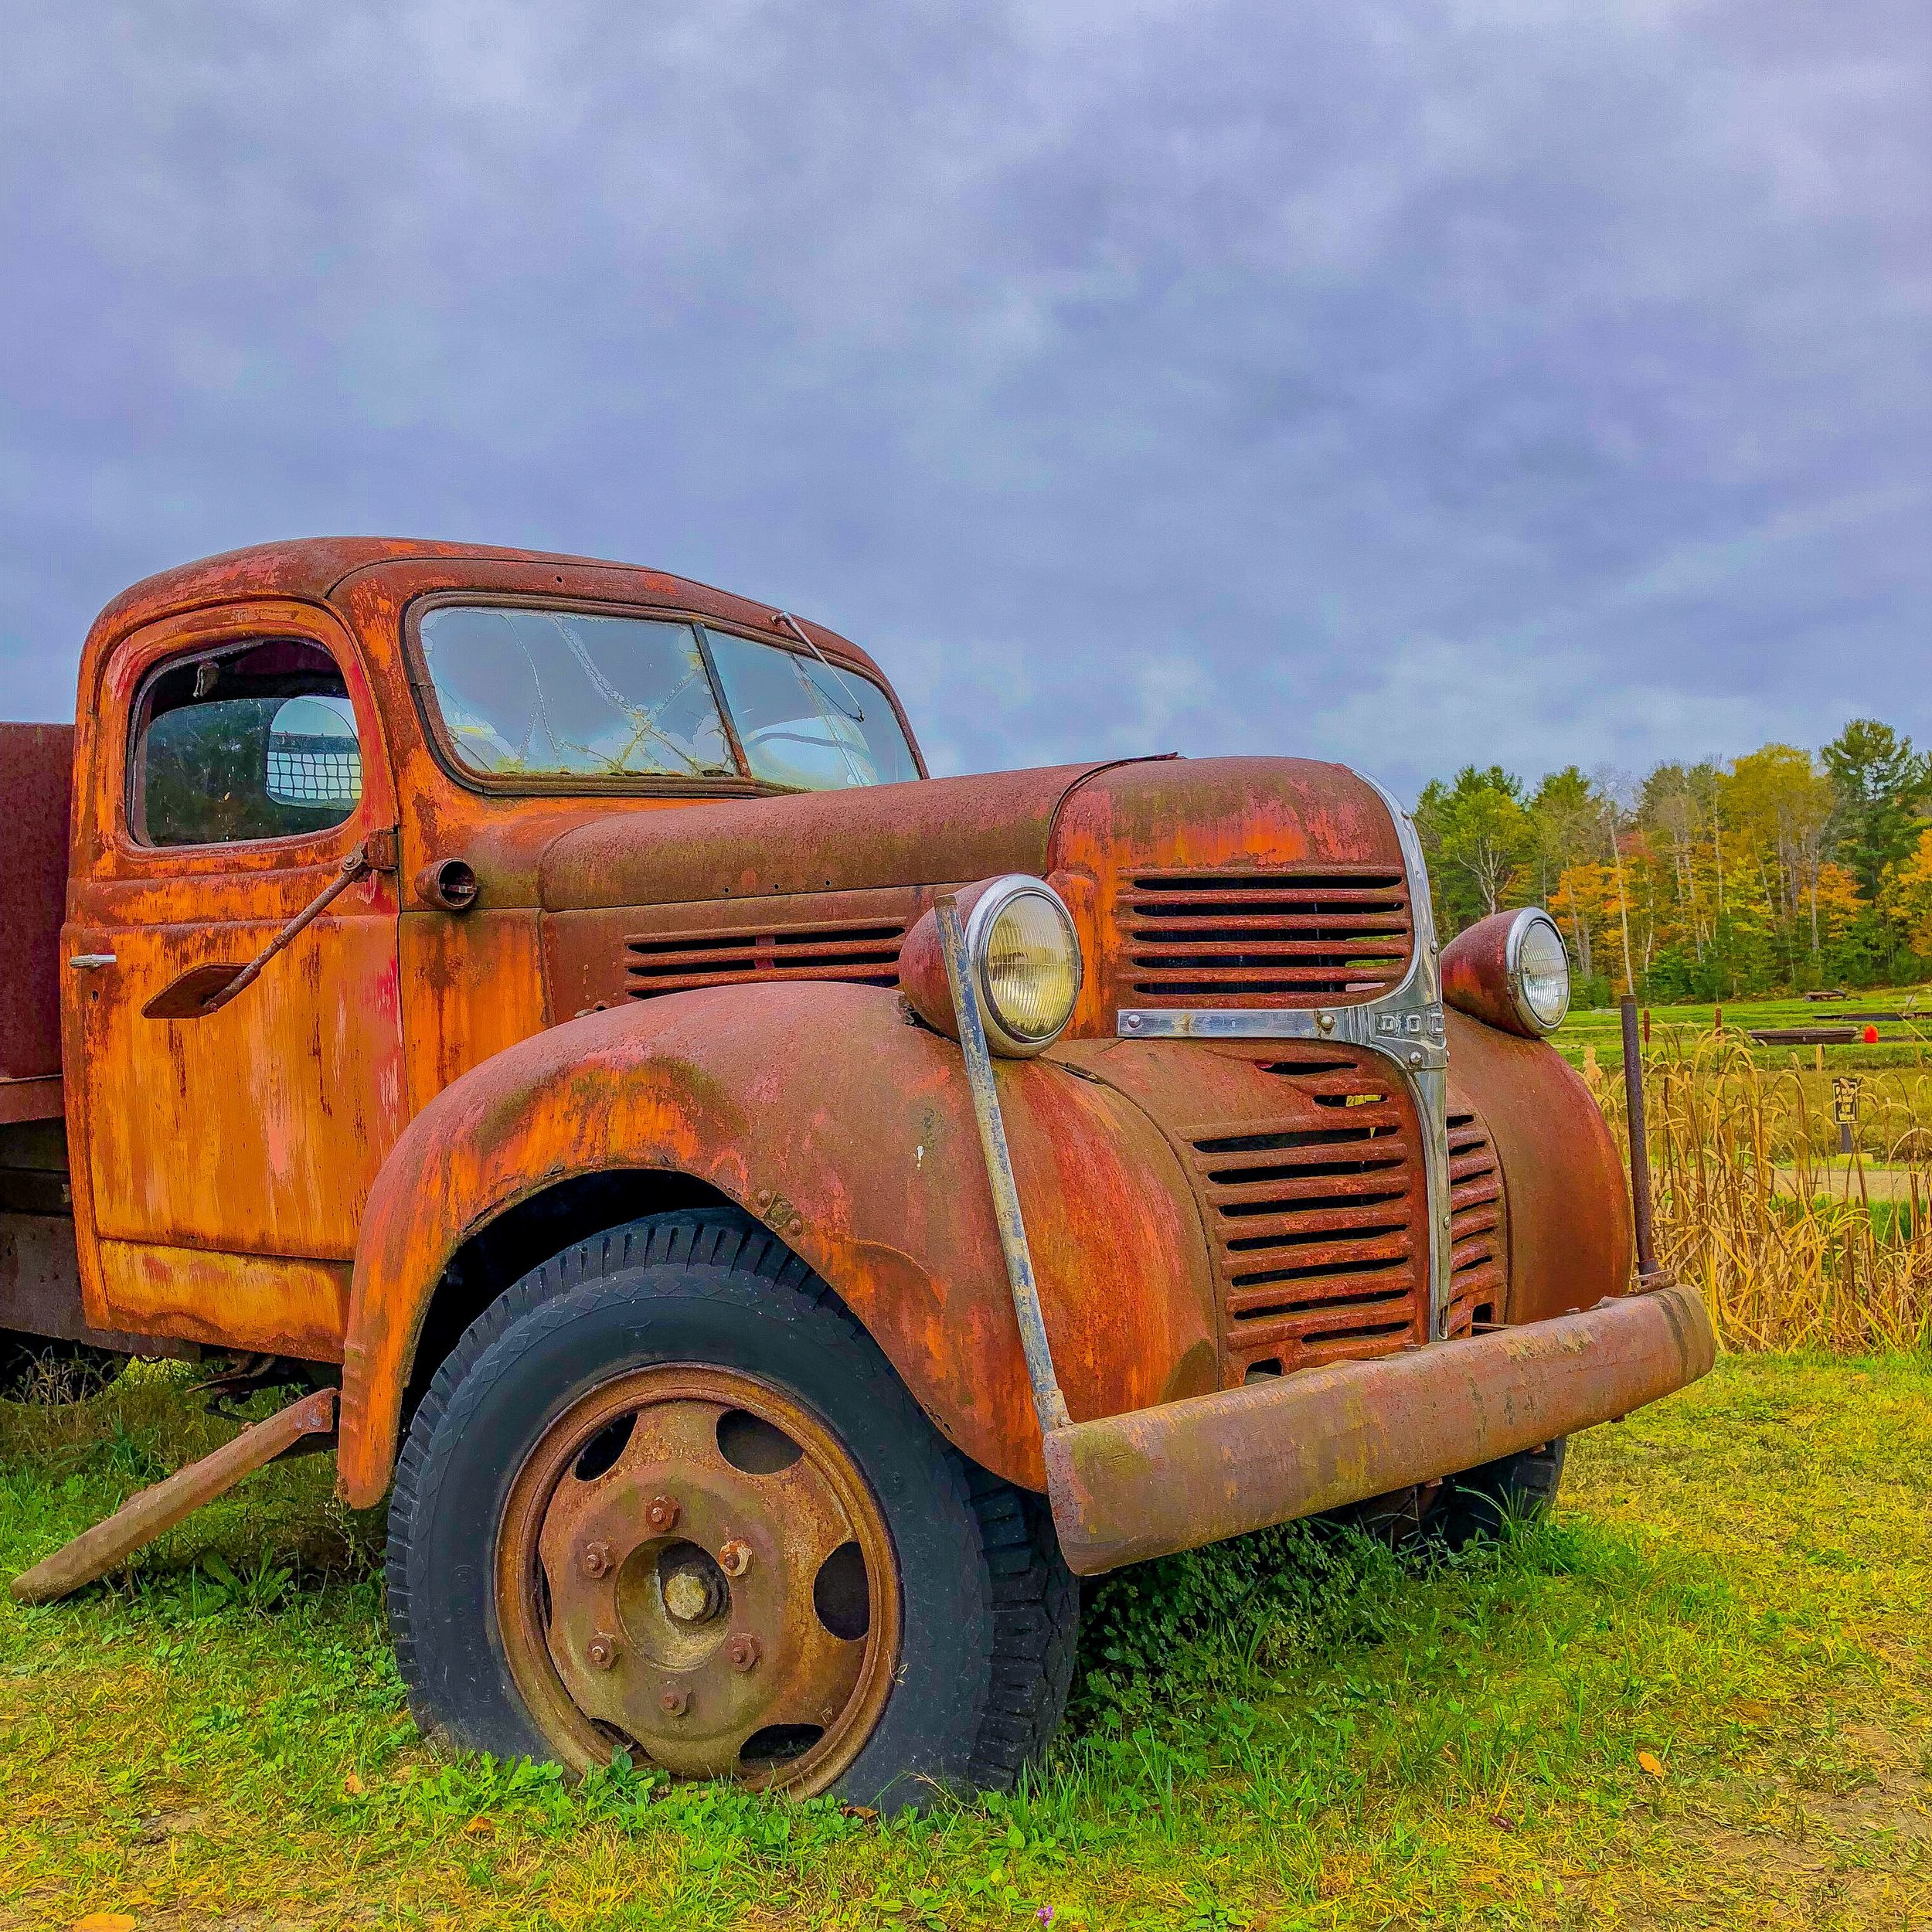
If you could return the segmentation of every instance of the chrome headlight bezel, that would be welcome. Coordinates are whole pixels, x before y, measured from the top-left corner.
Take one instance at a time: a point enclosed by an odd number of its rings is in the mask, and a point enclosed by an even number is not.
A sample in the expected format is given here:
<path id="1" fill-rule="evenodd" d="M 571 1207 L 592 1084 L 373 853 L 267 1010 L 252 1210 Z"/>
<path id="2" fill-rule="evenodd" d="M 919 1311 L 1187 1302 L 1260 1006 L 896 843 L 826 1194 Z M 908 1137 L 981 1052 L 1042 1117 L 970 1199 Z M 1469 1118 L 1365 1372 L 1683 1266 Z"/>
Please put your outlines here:
<path id="1" fill-rule="evenodd" d="M 1539 908 L 1527 908 L 1518 913 L 1510 925 L 1505 943 L 1504 961 L 1506 981 L 1512 1003 L 1524 1025 L 1539 1037 L 1547 1036 L 1560 1028 L 1570 1009 L 1572 995 L 1572 975 L 1567 949 L 1560 930 L 1549 913 Z M 1562 998 L 1553 1019 L 1536 1009 L 1527 990 L 1524 954 L 1528 940 L 1539 930 L 1546 931 L 1562 963 Z"/>
<path id="2" fill-rule="evenodd" d="M 982 1023 L 990 1049 L 1005 1057 L 1029 1057 L 1041 1053 L 1063 1032 L 1077 1008 L 1084 978 L 1084 961 L 1077 928 L 1066 903 L 1046 880 L 1030 875 L 1016 874 L 1000 876 L 989 882 L 968 910 L 963 935 Z M 1051 1029 L 1036 1036 L 1019 1027 L 1000 1008 L 992 985 L 988 969 L 990 940 L 997 920 L 1015 902 L 1030 895 L 1043 901 L 1052 909 L 1064 937 L 1071 964 L 1072 991 L 1064 1012 Z"/>

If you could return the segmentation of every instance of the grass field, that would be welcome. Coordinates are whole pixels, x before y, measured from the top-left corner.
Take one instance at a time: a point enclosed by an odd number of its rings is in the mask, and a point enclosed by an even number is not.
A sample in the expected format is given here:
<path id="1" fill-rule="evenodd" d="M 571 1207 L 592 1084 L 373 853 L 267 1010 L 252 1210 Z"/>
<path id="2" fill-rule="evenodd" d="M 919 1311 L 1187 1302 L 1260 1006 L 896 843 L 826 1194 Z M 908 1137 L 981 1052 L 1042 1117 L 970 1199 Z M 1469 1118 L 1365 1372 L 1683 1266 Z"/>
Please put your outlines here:
<path id="1" fill-rule="evenodd" d="M 1875 1046 L 1859 1041 L 1824 1046 L 1821 1056 L 1825 1073 L 1904 1069 L 1932 1069 L 1932 992 L 1918 988 L 1863 989 L 1841 1000 L 1812 1002 L 1800 998 L 1727 1001 L 1720 1005 L 1724 1030 L 1733 1046 L 1744 1047 L 1767 1070 L 1816 1071 L 1819 1056 L 1814 1047 L 1755 1046 L 1747 1039 L 1750 1030 L 1845 1024 L 1876 1023 L 1880 1038 Z M 1583 1065 L 1588 1049 L 1604 1070 L 1621 1070 L 1621 1014 L 1612 1008 L 1573 1009 L 1556 1036 L 1555 1044 L 1573 1064 Z M 1651 1056 L 1688 1058 L 1710 1040 L 1720 1011 L 1717 1005 L 1651 1005 Z"/>
<path id="2" fill-rule="evenodd" d="M 381 1631 L 378 1523 L 336 1508 L 324 1458 L 274 1468 L 172 1534 L 128 1581 L 66 1607 L 0 1609 L 0 1926 L 70 1926 L 94 1912 L 142 1927 L 941 1927 L 1051 1923 L 1060 1927 L 1922 1926 L 1932 1920 L 1931 1380 L 1921 1362 L 1727 1358 L 1712 1379 L 1668 1403 L 1580 1440 L 1557 1517 L 1502 1549 L 1429 1566 L 1297 1529 L 1127 1573 L 1091 1602 L 1077 1719 L 1042 1783 L 1019 1798 L 886 1821 L 616 1774 L 572 1791 L 545 1774 L 436 1757 L 410 1723 Z M 0 1574 L 12 1573 L 225 1429 L 190 1406 L 176 1372 L 144 1368 L 81 1410 L 0 1410 Z"/>

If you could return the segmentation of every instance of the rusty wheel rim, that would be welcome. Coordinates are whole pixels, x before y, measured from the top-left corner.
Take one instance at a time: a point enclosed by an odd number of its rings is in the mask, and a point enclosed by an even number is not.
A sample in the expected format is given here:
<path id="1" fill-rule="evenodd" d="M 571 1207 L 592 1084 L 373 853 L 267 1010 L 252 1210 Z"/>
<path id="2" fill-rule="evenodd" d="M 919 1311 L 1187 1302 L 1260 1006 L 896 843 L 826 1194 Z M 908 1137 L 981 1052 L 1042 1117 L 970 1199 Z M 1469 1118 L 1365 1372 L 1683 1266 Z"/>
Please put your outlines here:
<path id="1" fill-rule="evenodd" d="M 883 1712 L 899 1656 L 901 1594 L 895 1553 L 879 1505 L 850 1453 L 818 1417 L 786 1392 L 744 1372 L 698 1366 L 658 1365 L 626 1372 L 582 1396 L 549 1425 L 514 1478 L 499 1525 L 495 1562 L 498 1621 L 512 1675 L 539 1726 L 560 1758 L 580 1771 L 624 1747 L 679 1777 L 720 1777 L 807 1795 L 825 1789 L 856 1758 Z"/>

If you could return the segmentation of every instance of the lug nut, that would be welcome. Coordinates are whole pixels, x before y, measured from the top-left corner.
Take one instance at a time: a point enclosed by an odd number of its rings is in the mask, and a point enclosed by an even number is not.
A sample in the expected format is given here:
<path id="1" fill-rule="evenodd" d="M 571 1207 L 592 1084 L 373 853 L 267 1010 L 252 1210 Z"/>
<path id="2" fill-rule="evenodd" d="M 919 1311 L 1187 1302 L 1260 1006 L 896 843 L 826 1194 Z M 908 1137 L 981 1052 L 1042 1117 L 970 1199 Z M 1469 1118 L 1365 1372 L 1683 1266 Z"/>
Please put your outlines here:
<path id="1" fill-rule="evenodd" d="M 659 1495 L 652 1498 L 645 1511 L 646 1521 L 651 1529 L 661 1533 L 667 1532 L 675 1526 L 681 1513 L 680 1505 L 675 1498 Z"/>
<path id="2" fill-rule="evenodd" d="M 599 1540 L 587 1543 L 580 1553 L 580 1565 L 586 1577 L 594 1579 L 601 1577 L 608 1573 L 613 1566 L 614 1555 L 611 1545 L 607 1542 Z"/>
<path id="3" fill-rule="evenodd" d="M 743 1575 L 750 1566 L 753 1553 L 750 1544 L 741 1539 L 732 1539 L 723 1544 L 717 1553 L 717 1563 L 726 1577 L 735 1578 Z"/>
<path id="4" fill-rule="evenodd" d="M 586 1656 L 592 1667 L 600 1671 L 611 1669 L 617 1660 L 618 1651 L 617 1640 L 607 1633 L 600 1632 L 592 1637 L 587 1645 Z"/>
<path id="5" fill-rule="evenodd" d="M 733 1637 L 728 1647 L 727 1655 L 733 1668 L 741 1672 L 750 1671 L 760 1660 L 760 1650 L 756 1638 L 748 1634 L 741 1634 Z"/>
<path id="6" fill-rule="evenodd" d="M 689 1704 L 689 1693 L 679 1687 L 667 1687 L 662 1693 L 658 1700 L 660 1709 L 668 1717 L 680 1717 L 685 1713 Z"/>

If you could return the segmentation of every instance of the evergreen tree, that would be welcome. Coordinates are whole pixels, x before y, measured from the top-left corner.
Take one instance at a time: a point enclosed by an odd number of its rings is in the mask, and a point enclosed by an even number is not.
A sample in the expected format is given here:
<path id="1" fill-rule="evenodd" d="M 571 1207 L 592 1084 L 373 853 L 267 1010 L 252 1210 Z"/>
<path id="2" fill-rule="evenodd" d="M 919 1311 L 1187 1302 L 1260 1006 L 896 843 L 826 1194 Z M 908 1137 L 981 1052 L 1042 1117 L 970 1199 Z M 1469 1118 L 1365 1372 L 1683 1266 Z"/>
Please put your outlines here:
<path id="1" fill-rule="evenodd" d="M 1853 719 L 1821 754 L 1837 798 L 1838 810 L 1838 855 L 1851 870 L 1867 901 L 1877 902 L 1888 872 L 1904 862 L 1917 846 L 1921 801 L 1932 777 L 1927 759 L 1914 751 L 1911 741 L 1878 719 Z"/>

